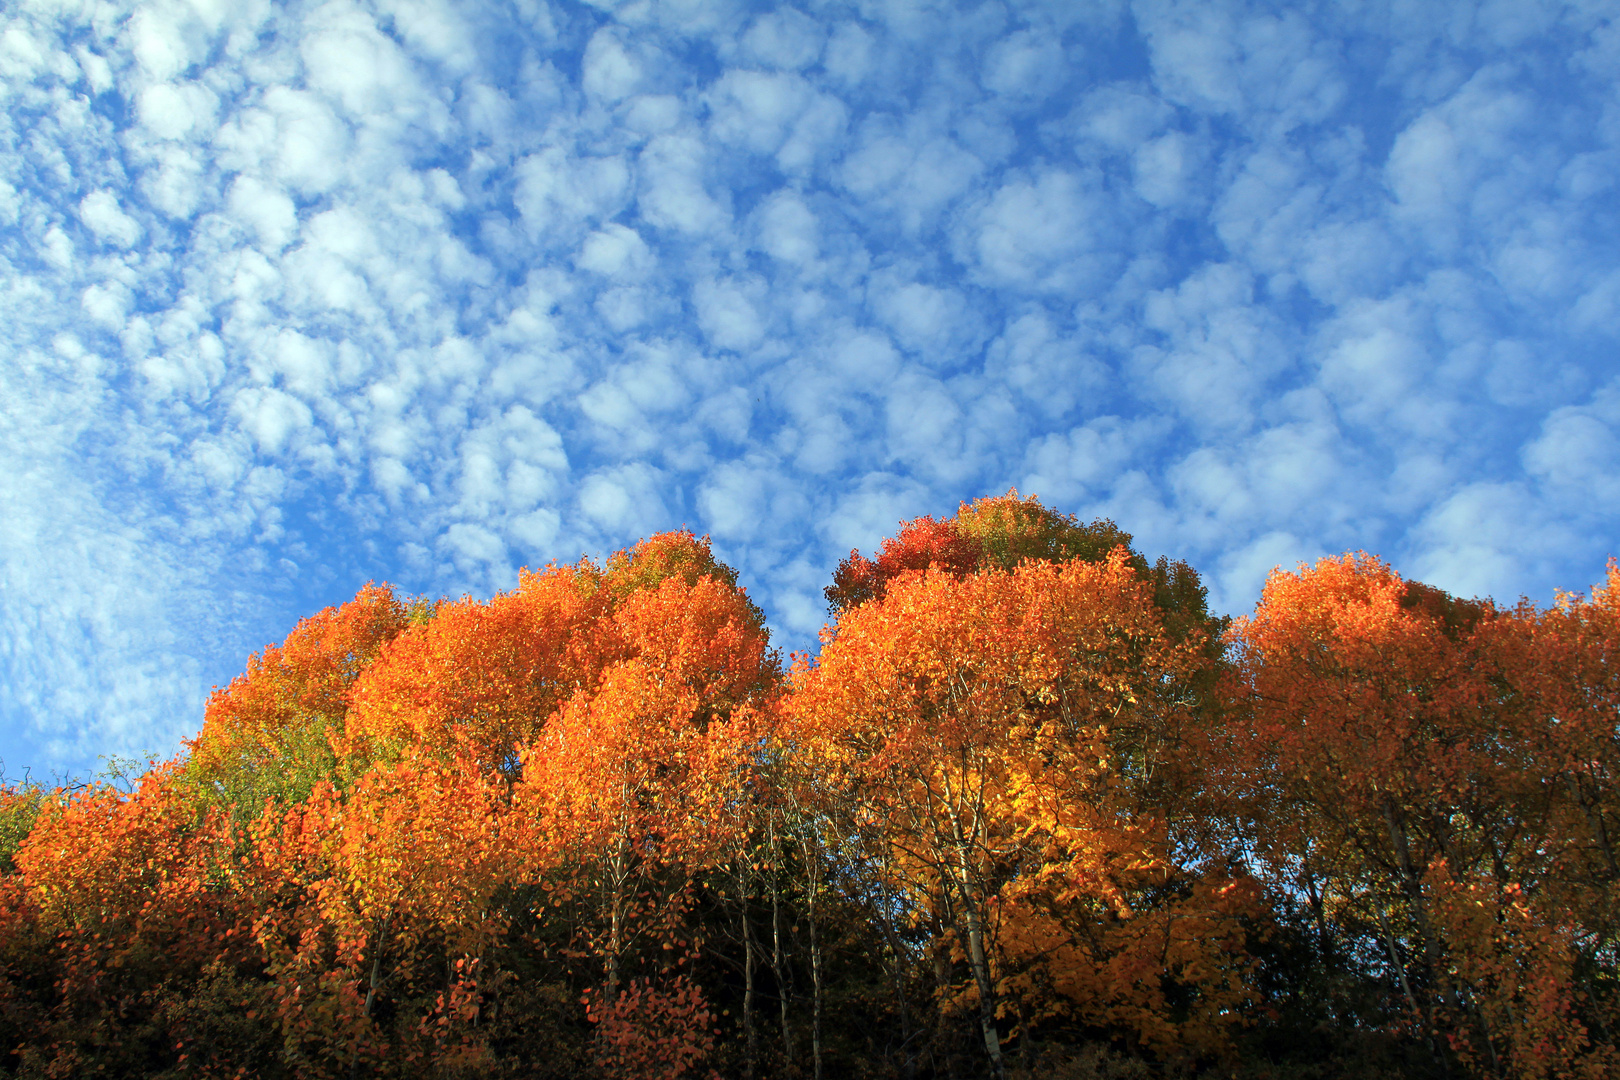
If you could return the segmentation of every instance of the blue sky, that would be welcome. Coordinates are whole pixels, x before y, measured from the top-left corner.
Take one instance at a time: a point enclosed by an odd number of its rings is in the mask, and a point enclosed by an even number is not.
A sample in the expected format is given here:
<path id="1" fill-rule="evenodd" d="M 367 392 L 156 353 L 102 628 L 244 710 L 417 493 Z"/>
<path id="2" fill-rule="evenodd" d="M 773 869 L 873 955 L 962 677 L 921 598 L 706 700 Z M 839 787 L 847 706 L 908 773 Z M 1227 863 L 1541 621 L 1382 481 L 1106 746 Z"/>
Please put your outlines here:
<path id="1" fill-rule="evenodd" d="M 713 536 L 789 649 L 811 647 L 833 565 L 908 518 L 1014 485 L 1069 513 L 1113 516 L 1148 554 L 1186 558 L 1204 573 L 1218 610 L 1247 611 L 1271 567 L 1360 548 L 1451 591 L 1540 601 L 1599 579 L 1620 523 L 1620 3 L 1074 3 L 805 2 L 796 7 L 695 0 L 571 3 L 10 0 L 0 16 L 0 751 L 10 775 L 92 769 L 99 754 L 171 753 L 199 724 L 206 693 L 304 616 L 376 578 L 413 593 L 485 595 L 514 583 L 517 567 L 607 551 L 681 524 Z"/>

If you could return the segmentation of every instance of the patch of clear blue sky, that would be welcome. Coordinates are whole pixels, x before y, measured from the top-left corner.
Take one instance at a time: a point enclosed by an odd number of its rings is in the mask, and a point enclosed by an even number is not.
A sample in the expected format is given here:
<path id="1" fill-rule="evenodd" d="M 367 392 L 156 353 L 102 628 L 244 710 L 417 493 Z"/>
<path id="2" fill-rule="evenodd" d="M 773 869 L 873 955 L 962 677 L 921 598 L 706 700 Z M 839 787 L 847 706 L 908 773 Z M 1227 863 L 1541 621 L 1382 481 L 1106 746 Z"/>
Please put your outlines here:
<path id="1" fill-rule="evenodd" d="M 681 524 L 713 535 L 790 649 L 811 647 L 832 566 L 910 517 L 1016 484 L 1070 513 L 1113 516 L 1148 553 L 1185 557 L 1204 573 L 1218 609 L 1247 610 L 1271 567 L 1360 547 L 1453 591 L 1546 599 L 1599 577 L 1620 520 L 1620 384 L 1616 380 L 1620 37 L 1613 4 L 859 3 L 232 2 L 23 3 L 0 13 L 0 566 L 0 753 L 9 771 L 86 770 L 100 753 L 170 752 L 199 725 L 204 696 L 301 617 L 379 579 L 413 593 L 486 595 L 515 581 L 516 567 L 603 553 Z"/>

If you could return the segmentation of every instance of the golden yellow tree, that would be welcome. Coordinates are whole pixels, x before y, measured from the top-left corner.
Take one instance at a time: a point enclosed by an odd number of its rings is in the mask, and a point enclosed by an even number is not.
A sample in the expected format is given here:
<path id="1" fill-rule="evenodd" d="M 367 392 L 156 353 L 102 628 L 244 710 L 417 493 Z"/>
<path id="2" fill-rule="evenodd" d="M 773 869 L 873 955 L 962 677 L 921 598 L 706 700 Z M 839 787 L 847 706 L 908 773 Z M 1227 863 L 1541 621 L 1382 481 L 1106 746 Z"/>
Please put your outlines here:
<path id="1" fill-rule="evenodd" d="M 1039 1009 L 1064 1009 L 1098 1022 L 1134 1026 L 1142 1041 L 1161 1044 L 1207 1037 L 1211 1042 L 1245 997 L 1232 951 L 1236 918 L 1252 899 L 1239 889 L 1207 889 L 1191 901 L 1200 918 L 1160 918 L 1158 950 L 1134 950 L 1118 927 L 1137 919 L 1136 898 L 1171 878 L 1163 823 L 1115 798 L 1121 780 L 1110 738 L 1116 728 L 1161 724 L 1153 714 L 1183 707 L 1171 691 L 1205 660 L 1196 634 L 1176 642 L 1166 632 L 1152 593 L 1121 547 L 1101 562 L 1030 562 L 958 576 L 938 569 L 895 576 L 880 597 L 845 609 L 817 664 L 795 668 L 789 739 L 818 763 L 830 811 L 854 817 L 848 827 L 890 851 L 879 863 L 916 915 L 955 943 L 965 957 L 985 1049 L 998 1075 L 1004 1068 L 998 1018 L 1038 1008 L 1018 998 L 1057 994 Z M 1192 985 L 1198 1022 L 1177 1033 L 1155 996 L 1131 988 L 1160 983 L 1177 973 Z M 1128 953 L 1137 956 L 1137 969 L 1125 983 L 1113 979 Z"/>

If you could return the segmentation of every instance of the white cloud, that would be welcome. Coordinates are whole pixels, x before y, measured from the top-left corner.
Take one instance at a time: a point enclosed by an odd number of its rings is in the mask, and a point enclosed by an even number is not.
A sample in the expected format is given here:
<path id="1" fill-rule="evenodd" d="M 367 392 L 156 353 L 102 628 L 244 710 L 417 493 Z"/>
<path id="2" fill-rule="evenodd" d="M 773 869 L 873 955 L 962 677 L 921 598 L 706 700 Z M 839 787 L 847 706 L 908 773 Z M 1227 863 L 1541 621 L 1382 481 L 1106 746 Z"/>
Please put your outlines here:
<path id="1" fill-rule="evenodd" d="M 1266 273 L 1287 272 L 1301 252 L 1300 237 L 1307 235 L 1323 217 L 1324 182 L 1309 166 L 1309 162 L 1298 152 L 1267 144 L 1252 152 L 1215 202 L 1213 223 L 1221 239 L 1233 253 L 1244 256 L 1256 269 Z"/>
<path id="2" fill-rule="evenodd" d="M 135 13 L 126 30 L 132 53 L 146 73 L 155 79 L 164 80 L 183 73 L 198 57 L 206 45 L 195 24 L 182 18 L 178 25 L 174 17 L 181 14 L 173 8 L 151 8 Z"/>
<path id="3" fill-rule="evenodd" d="M 138 221 L 123 211 L 118 198 L 113 192 L 104 189 L 89 193 L 79 204 L 78 217 L 102 242 L 126 249 L 134 245 L 141 237 L 144 231 Z"/>
<path id="4" fill-rule="evenodd" d="M 495 532 L 480 525 L 457 521 L 446 528 L 437 545 L 441 551 L 448 555 L 460 572 L 482 577 L 492 568 L 503 567 L 508 553 L 506 544 Z"/>
<path id="5" fill-rule="evenodd" d="M 1289 11 L 1279 15 L 1231 11 L 1226 5 L 1189 3 L 1164 5 L 1144 10 L 1139 17 L 1150 49 L 1155 81 L 1169 100 L 1200 111 L 1235 116 L 1241 123 L 1283 132 L 1299 124 L 1320 121 L 1343 100 L 1346 90 L 1340 68 L 1341 45 L 1326 39 L 1297 12 Z"/>
<path id="6" fill-rule="evenodd" d="M 1064 82 L 1068 74 L 1066 62 L 1060 42 L 1047 31 L 1023 30 L 998 41 L 986 52 L 980 79 L 986 88 L 996 93 L 1026 97 L 1046 97 Z"/>
<path id="7" fill-rule="evenodd" d="M 916 232 L 930 224 L 938 214 L 970 189 L 985 167 L 982 161 L 951 139 L 927 132 L 908 132 L 890 117 L 880 116 L 868 120 L 863 126 L 856 145 L 845 157 L 837 175 L 839 183 L 859 202 L 897 217 L 908 232 Z"/>
<path id="8" fill-rule="evenodd" d="M 1048 170 L 1031 177 L 1012 177 L 970 216 L 969 232 L 959 241 L 984 278 L 990 283 L 1041 292 L 1068 292 L 1092 289 L 1105 283 L 1109 271 L 1121 262 L 1112 230 L 1112 208 L 1089 187 L 1088 178 L 1069 171 Z"/>
<path id="9" fill-rule="evenodd" d="M 1558 560 L 1563 552 L 1579 551 L 1583 546 L 1567 522 L 1548 517 L 1523 484 L 1510 482 L 1477 482 L 1465 485 L 1429 512 L 1413 531 L 1412 575 L 1462 597 L 1492 596 L 1509 603 L 1527 591 L 1524 583 L 1545 577 L 1546 563 Z"/>
<path id="10" fill-rule="evenodd" d="M 1354 221 L 1328 222 L 1310 231 L 1302 242 L 1296 245 L 1297 272 L 1301 281 L 1315 297 L 1328 304 L 1341 305 L 1360 297 L 1377 296 L 1400 274 L 1406 257 L 1382 221 L 1362 219 Z"/>
<path id="11" fill-rule="evenodd" d="M 790 74 L 742 70 L 733 70 L 725 73 L 716 83 L 711 93 L 711 132 L 723 142 L 743 147 L 760 154 L 772 154 L 780 146 L 792 121 L 804 110 L 811 96 L 810 88 L 803 78 Z"/>
<path id="12" fill-rule="evenodd" d="M 624 122 L 629 129 L 637 134 L 649 136 L 670 132 L 680 124 L 683 110 L 682 99 L 674 95 L 641 95 L 633 99 L 624 111 Z"/>
<path id="13" fill-rule="evenodd" d="M 194 154 L 179 146 L 171 145 L 153 149 L 151 155 L 153 163 L 145 169 L 139 183 L 140 189 L 151 206 L 177 221 L 188 221 L 201 205 L 212 200 L 203 165 Z"/>
<path id="14" fill-rule="evenodd" d="M 39 41 L 22 26 L 10 25 L 0 36 L 0 64 L 7 76 L 25 81 L 48 65 L 48 54 Z"/>
<path id="15" fill-rule="evenodd" d="M 647 465 L 637 463 L 598 471 L 586 477 L 579 488 L 578 503 L 584 515 L 600 529 L 612 536 L 644 536 L 673 526 L 663 501 L 667 486 L 661 473 Z"/>
<path id="16" fill-rule="evenodd" d="M 129 289 L 116 280 L 88 287 L 82 295 L 81 304 L 85 311 L 93 320 L 114 331 L 121 330 L 132 301 Z"/>
<path id="17" fill-rule="evenodd" d="M 575 261 L 578 267 L 612 278 L 635 279 L 645 276 L 655 264 L 656 258 L 636 231 L 618 223 L 610 223 L 586 238 Z"/>
<path id="18" fill-rule="evenodd" d="M 60 271 L 65 271 L 72 267 L 74 259 L 74 246 L 72 240 L 59 226 L 53 225 L 47 230 L 42 239 L 42 257 L 48 265 Z"/>
<path id="19" fill-rule="evenodd" d="M 843 21 L 834 26 L 826 51 L 824 62 L 827 70 L 838 81 L 847 85 L 860 83 L 872 69 L 874 45 L 872 37 L 857 21 Z"/>
<path id="20" fill-rule="evenodd" d="M 1390 152 L 1385 174 L 1396 199 L 1395 218 L 1416 229 L 1427 242 L 1445 253 L 1464 242 L 1463 228 L 1478 223 L 1488 236 L 1528 193 L 1532 183 L 1525 160 L 1515 152 L 1516 136 L 1534 121 L 1535 112 L 1530 102 L 1507 86 L 1508 72 L 1505 68 L 1485 69 L 1475 76 L 1451 99 L 1417 117 L 1398 135 Z"/>
<path id="21" fill-rule="evenodd" d="M 1527 472 L 1566 497 L 1578 509 L 1612 518 L 1620 506 L 1620 385 L 1611 384 L 1599 392 L 1588 405 L 1564 407 L 1549 413 L 1538 436 L 1524 446 L 1523 457 Z"/>
<path id="22" fill-rule="evenodd" d="M 588 388 L 578 398 L 579 408 L 590 420 L 615 434 L 630 452 L 646 452 L 656 444 L 658 429 L 651 417 L 687 406 L 690 397 L 678 357 L 666 349 L 648 348 L 639 350 L 634 358 L 613 368 L 605 377 Z"/>
<path id="23" fill-rule="evenodd" d="M 260 107 L 246 109 L 224 124 L 216 138 L 222 166 L 247 172 L 265 171 L 304 195 L 316 196 L 332 189 L 346 175 L 349 162 L 350 134 L 347 127 L 319 97 L 300 90 L 278 85 L 265 90 Z"/>
<path id="24" fill-rule="evenodd" d="M 1321 359 L 1321 385 L 1337 400 L 1347 416 L 1366 425 L 1392 421 L 1398 426 L 1430 432 L 1444 429 L 1451 417 L 1435 409 L 1441 403 L 1413 393 L 1436 365 L 1427 348 L 1421 311 L 1408 297 L 1382 302 L 1359 301 L 1346 307 L 1346 313 L 1328 327 L 1324 337 L 1330 342 Z"/>
<path id="25" fill-rule="evenodd" d="M 392 17 L 394 27 L 416 51 L 431 57 L 457 72 L 472 71 L 477 61 L 477 50 L 473 39 L 478 30 L 464 7 L 441 0 L 383 0 L 377 7 Z M 542 9 L 531 13 L 534 21 L 542 26 L 550 14 Z"/>
<path id="26" fill-rule="evenodd" d="M 734 279 L 725 281 L 702 281 L 695 287 L 693 297 L 699 325 L 711 343 L 718 348 L 745 351 L 759 344 L 765 335 L 766 324 L 761 312 L 762 284 L 756 281 Z"/>
<path id="27" fill-rule="evenodd" d="M 1169 209 L 1185 203 L 1195 196 L 1202 181 L 1204 148 L 1199 141 L 1181 132 L 1169 132 L 1138 147 L 1132 158 L 1134 184 L 1137 195 L 1160 209 Z"/>
<path id="28" fill-rule="evenodd" d="M 277 252 L 287 246 L 296 236 L 298 221 L 297 209 L 291 198 L 279 188 L 267 185 L 252 176 L 239 176 L 227 194 L 227 204 L 232 215 L 255 234 L 260 244 L 266 251 Z"/>
<path id="29" fill-rule="evenodd" d="M 557 512 L 548 508 L 540 508 L 508 521 L 507 530 L 512 539 L 513 546 L 520 550 L 529 552 L 535 562 L 552 551 L 561 527 L 561 517 Z"/>
<path id="30" fill-rule="evenodd" d="M 142 90 L 137 99 L 137 111 L 144 125 L 161 138 L 175 140 L 183 139 L 200 129 L 210 129 L 218 106 L 218 99 L 209 89 L 196 83 L 188 83 L 178 86 L 167 83 L 157 83 Z"/>
<path id="31" fill-rule="evenodd" d="M 616 155 L 592 156 L 572 156 L 560 147 L 554 147 L 529 156 L 514 167 L 516 182 L 514 201 L 532 235 L 543 242 L 556 243 L 578 231 L 582 223 L 610 217 L 621 207 L 630 187 L 630 172 L 624 160 Z"/>
<path id="32" fill-rule="evenodd" d="M 914 353 L 923 365 L 933 368 L 948 368 L 959 362 L 961 354 L 977 345 L 983 338 L 983 326 L 962 292 L 921 282 L 880 279 L 874 283 L 873 310 L 901 344 Z"/>
<path id="33" fill-rule="evenodd" d="M 1201 426 L 1213 429 L 1241 429 L 1253 422 L 1258 403 L 1273 379 L 1291 366 L 1292 357 L 1271 313 L 1255 302 L 1251 275 L 1238 264 L 1208 264 L 1175 288 L 1157 291 L 1145 298 L 1142 323 L 1162 336 L 1162 344 L 1140 346 L 1133 356 L 1133 366 L 1160 397 L 1175 404 L 1179 412 Z"/>
<path id="34" fill-rule="evenodd" d="M 938 380 L 917 372 L 908 372 L 895 383 L 887 402 L 888 435 L 891 455 L 924 468 L 942 456 L 949 454 L 960 441 L 963 415 L 949 389 Z"/>
<path id="35" fill-rule="evenodd" d="M 718 80 L 707 96 L 711 112 L 710 131 L 723 143 L 763 155 L 775 155 L 779 165 L 786 171 L 799 171 L 813 163 L 827 145 L 841 135 L 845 120 L 845 108 L 836 98 L 815 92 L 803 77 L 789 73 L 731 69 Z"/>
<path id="36" fill-rule="evenodd" d="M 729 210 L 706 190 L 704 175 L 705 150 L 703 144 L 688 136 L 667 135 L 652 140 L 641 156 L 639 206 L 642 216 L 655 226 L 690 234 L 712 234 L 729 223 Z"/>
<path id="37" fill-rule="evenodd" d="M 1124 85 L 1111 85 L 1086 93 L 1076 111 L 1074 122 L 1079 133 L 1117 153 L 1130 153 L 1152 135 L 1161 130 L 1173 112 L 1168 104 L 1155 95 Z"/>
<path id="38" fill-rule="evenodd" d="M 323 339 L 314 339 L 294 330 L 284 329 L 276 335 L 264 358 L 264 367 L 257 373 L 264 382 L 279 378 L 288 389 L 307 399 L 322 398 L 328 391 L 333 378 L 333 344 Z"/>
<path id="39" fill-rule="evenodd" d="M 1111 488 L 1116 479 L 1150 451 L 1153 440 L 1163 436 L 1166 424 L 1150 420 L 1129 421 L 1117 416 L 1102 416 L 1066 433 L 1054 432 L 1032 443 L 1027 452 L 1025 464 L 1027 471 L 1018 484 L 1020 490 L 1063 505 L 1073 505 Z"/>
<path id="40" fill-rule="evenodd" d="M 234 403 L 236 412 L 243 426 L 254 438 L 261 453 L 278 456 L 296 435 L 312 426 L 313 416 L 307 404 L 273 387 L 247 388 L 238 394 Z"/>
<path id="41" fill-rule="evenodd" d="M 560 482 L 567 474 L 569 462 L 561 437 L 556 430 L 525 406 L 516 405 L 468 432 L 459 445 L 456 512 L 459 516 L 483 519 L 519 518 L 551 502 L 560 492 Z"/>
<path id="42" fill-rule="evenodd" d="M 1063 336 L 1045 312 L 1028 312 L 1009 322 L 1004 331 L 986 350 L 985 373 L 1020 391 L 1030 407 L 1055 419 L 1087 406 L 1100 395 L 1111 379 L 1106 365 L 1081 341 Z"/>
<path id="43" fill-rule="evenodd" d="M 757 213 L 757 233 L 759 240 L 759 248 L 781 261 L 802 264 L 813 261 L 819 253 L 818 222 L 814 213 L 799 196 L 789 191 L 780 191 L 765 202 Z"/>
<path id="44" fill-rule="evenodd" d="M 308 85 L 335 100 L 349 116 L 360 120 L 410 107 L 418 87 L 406 56 L 388 35 L 382 34 L 371 18 L 357 9 L 345 9 L 345 5 L 333 4 L 315 14 L 313 31 L 303 38 L 299 48 Z"/>
<path id="45" fill-rule="evenodd" d="M 757 463 L 730 463 L 717 468 L 699 490 L 698 503 L 707 529 L 718 539 L 732 541 L 753 539 L 770 526 L 772 516 L 768 498 L 772 490 L 779 486 L 779 471 L 774 462 L 764 461 Z"/>
<path id="46" fill-rule="evenodd" d="M 243 649 L 259 628 L 220 585 L 214 548 L 204 546 L 180 553 L 168 524 L 125 499 L 115 503 L 86 476 L 85 464 L 101 459 L 95 443 L 117 420 L 104 411 L 112 368 L 71 334 L 59 333 L 52 344 L 0 367 L 0 391 L 8 402 L 0 447 L 9 467 L 0 472 L 0 705 L 8 722 L 1 754 L 11 777 L 32 766 L 36 777 L 47 780 L 53 770 L 82 768 L 100 754 L 164 751 L 195 726 L 215 656 L 196 651 L 197 637 L 215 641 L 222 650 Z"/>
<path id="47" fill-rule="evenodd" d="M 762 64 L 781 69 L 799 70 L 814 64 L 821 54 L 826 35 L 824 28 L 814 20 L 795 8 L 784 6 L 757 18 L 739 40 L 746 56 Z"/>
<path id="48" fill-rule="evenodd" d="M 610 103 L 619 101 L 635 92 L 642 78 L 642 67 L 625 48 L 616 32 L 610 28 L 603 28 L 594 34 L 583 53 L 582 84 L 587 93 Z"/>
<path id="49" fill-rule="evenodd" d="M 919 483 L 895 474 L 875 470 L 864 474 L 841 495 L 819 523 L 819 529 L 831 548 L 841 556 L 849 550 L 873 551 L 883 537 L 893 535 L 900 522 L 931 511 L 950 513 L 955 506 L 939 507 L 931 506 L 927 490 Z"/>
<path id="50" fill-rule="evenodd" d="M 1318 546 L 1304 542 L 1288 531 L 1272 531 L 1259 536 L 1222 557 L 1212 573 L 1206 574 L 1204 580 L 1210 591 L 1210 609 L 1217 612 L 1245 613 L 1257 602 L 1268 577 L 1274 571 L 1295 572 L 1302 565 L 1309 565 L 1330 552 Z"/>

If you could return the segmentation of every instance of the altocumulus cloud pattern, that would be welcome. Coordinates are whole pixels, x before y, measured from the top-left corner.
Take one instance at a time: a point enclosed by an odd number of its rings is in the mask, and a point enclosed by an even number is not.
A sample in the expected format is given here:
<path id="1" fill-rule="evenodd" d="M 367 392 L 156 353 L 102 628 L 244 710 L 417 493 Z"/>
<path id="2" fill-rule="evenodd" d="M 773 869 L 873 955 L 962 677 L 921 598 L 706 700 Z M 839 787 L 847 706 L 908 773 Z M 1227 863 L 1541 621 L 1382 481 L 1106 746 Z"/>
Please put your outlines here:
<path id="1" fill-rule="evenodd" d="M 602 551 L 683 523 L 713 536 L 789 647 L 810 647 L 824 614 L 820 591 L 838 557 L 911 517 L 1015 485 L 1068 512 L 1116 517 L 1146 552 L 1188 558 L 1207 575 L 1217 609 L 1245 611 L 1271 566 L 1361 547 L 1452 591 L 1547 599 L 1598 578 L 1619 522 L 1620 26 L 1614 1 L 1437 3 L 816 2 L 776 7 L 706 0 L 570 3 L 11 0 L 0 14 L 0 561 L 0 750 L 9 770 L 85 769 L 100 752 L 170 751 L 199 724 L 204 695 L 295 620 L 375 577 L 412 592 L 485 594 L 514 583 L 516 567 Z"/>

